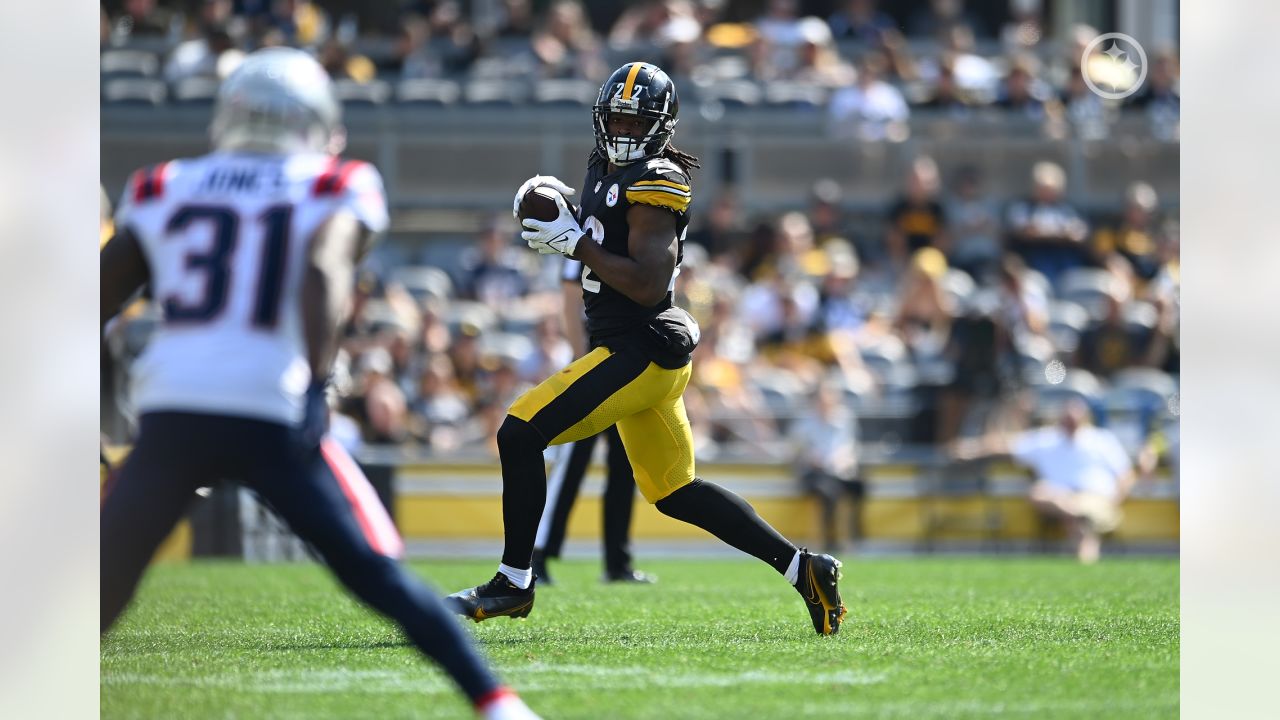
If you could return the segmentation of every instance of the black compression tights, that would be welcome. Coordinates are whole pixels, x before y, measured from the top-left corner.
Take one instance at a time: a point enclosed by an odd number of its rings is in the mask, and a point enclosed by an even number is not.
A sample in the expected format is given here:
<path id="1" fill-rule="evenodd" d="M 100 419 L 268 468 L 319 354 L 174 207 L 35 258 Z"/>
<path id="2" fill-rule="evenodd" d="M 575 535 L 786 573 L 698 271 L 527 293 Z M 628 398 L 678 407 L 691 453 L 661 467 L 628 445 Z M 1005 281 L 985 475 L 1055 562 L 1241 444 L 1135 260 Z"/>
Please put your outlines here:
<path id="1" fill-rule="evenodd" d="M 696 478 L 693 482 L 680 488 L 656 503 L 656 508 L 664 514 L 702 528 L 726 543 L 769 564 L 780 573 L 785 574 L 797 548 L 763 520 L 745 500 L 723 488 Z"/>

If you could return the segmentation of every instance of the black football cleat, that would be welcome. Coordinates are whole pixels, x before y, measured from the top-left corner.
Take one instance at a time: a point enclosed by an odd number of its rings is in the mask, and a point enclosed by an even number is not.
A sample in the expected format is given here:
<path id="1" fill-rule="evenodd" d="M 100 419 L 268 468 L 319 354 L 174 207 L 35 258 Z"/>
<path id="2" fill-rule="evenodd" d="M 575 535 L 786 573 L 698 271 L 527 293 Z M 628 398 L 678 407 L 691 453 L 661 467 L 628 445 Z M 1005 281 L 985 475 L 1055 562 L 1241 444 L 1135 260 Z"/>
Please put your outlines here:
<path id="1" fill-rule="evenodd" d="M 495 617 L 526 618 L 534 605 L 535 592 L 533 583 L 528 589 L 521 589 L 510 582 L 506 576 L 499 572 L 487 583 L 449 595 L 444 600 L 447 607 L 454 612 L 478 622 Z"/>
<path id="2" fill-rule="evenodd" d="M 820 635 L 833 635 L 837 633 L 846 614 L 846 609 L 841 600 L 838 588 L 838 581 L 841 576 L 841 562 L 828 554 L 815 555 L 802 548 L 796 587 L 804 599 L 812 620 L 815 631 Z"/>
<path id="3" fill-rule="evenodd" d="M 617 571 L 607 571 L 601 580 L 606 583 L 639 584 L 653 584 L 657 582 L 657 576 L 632 569 Z"/>

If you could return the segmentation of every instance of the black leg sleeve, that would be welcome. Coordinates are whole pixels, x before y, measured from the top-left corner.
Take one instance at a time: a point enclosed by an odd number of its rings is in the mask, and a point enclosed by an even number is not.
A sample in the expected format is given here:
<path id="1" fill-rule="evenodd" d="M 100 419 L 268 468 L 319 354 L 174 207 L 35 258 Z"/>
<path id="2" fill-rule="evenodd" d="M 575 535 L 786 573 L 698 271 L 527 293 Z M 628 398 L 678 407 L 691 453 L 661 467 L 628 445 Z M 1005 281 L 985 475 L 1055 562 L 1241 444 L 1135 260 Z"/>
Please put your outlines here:
<path id="1" fill-rule="evenodd" d="M 509 414 L 497 434 L 503 479 L 503 496 L 502 501 L 505 542 L 502 563 L 515 568 L 526 569 L 530 568 L 537 527 L 546 502 L 547 486 L 546 474 L 542 453 L 548 443 L 532 425 Z"/>
<path id="2" fill-rule="evenodd" d="M 631 521 L 634 504 L 635 486 L 634 474 L 616 426 L 605 431 L 608 447 L 607 465 L 608 471 L 603 500 L 603 539 L 606 570 L 611 573 L 622 573 L 632 568 L 632 559 L 629 547 Z"/>
<path id="3" fill-rule="evenodd" d="M 728 544 L 765 562 L 784 575 L 796 550 L 795 546 L 764 521 L 744 499 L 716 485 L 695 478 L 693 482 L 677 490 L 656 503 L 657 509 L 664 514 L 702 528 Z"/>

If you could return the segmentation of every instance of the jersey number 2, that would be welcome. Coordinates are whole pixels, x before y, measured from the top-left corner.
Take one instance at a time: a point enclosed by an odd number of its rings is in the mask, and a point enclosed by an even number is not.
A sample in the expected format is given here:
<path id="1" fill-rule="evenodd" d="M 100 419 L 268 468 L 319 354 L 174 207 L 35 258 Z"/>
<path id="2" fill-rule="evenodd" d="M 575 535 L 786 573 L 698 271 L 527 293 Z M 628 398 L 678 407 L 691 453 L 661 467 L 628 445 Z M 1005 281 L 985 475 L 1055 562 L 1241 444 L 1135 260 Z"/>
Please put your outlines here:
<path id="1" fill-rule="evenodd" d="M 231 270 L 231 261 L 239 239 L 239 217 L 232 209 L 222 206 L 187 205 L 178 209 L 165 227 L 170 234 L 182 231 L 199 222 L 209 223 L 214 239 L 207 251 L 188 253 L 184 264 L 188 270 L 201 272 L 205 277 L 204 293 L 199 300 L 190 303 L 172 295 L 162 300 L 166 320 L 177 322 L 207 322 L 218 316 L 226 306 Z M 280 205 L 268 209 L 259 217 L 265 228 L 261 262 L 251 321 L 254 326 L 268 329 L 276 326 L 281 302 L 292 206 Z"/>
<path id="2" fill-rule="evenodd" d="M 583 223 L 583 229 L 588 232 L 595 242 L 602 245 L 604 241 L 604 228 L 599 219 L 592 215 L 587 217 Z M 593 278 L 591 269 L 583 263 L 581 279 L 582 286 L 587 292 L 598 294 L 601 290 L 601 280 Z"/>

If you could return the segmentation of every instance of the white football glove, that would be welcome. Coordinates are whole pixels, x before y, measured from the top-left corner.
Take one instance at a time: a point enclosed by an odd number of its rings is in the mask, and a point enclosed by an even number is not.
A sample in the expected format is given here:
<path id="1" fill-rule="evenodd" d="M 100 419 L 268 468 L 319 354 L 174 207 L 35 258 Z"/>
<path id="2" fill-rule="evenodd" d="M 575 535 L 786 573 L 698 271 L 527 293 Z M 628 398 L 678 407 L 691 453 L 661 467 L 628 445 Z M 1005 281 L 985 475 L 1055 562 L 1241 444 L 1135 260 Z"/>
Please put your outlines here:
<path id="1" fill-rule="evenodd" d="M 574 189 L 568 186 L 554 176 L 547 176 L 535 175 L 524 182 L 517 191 L 513 203 L 513 217 L 519 220 L 519 207 L 524 195 L 535 187 L 548 186 L 565 195 L 571 195 L 575 193 Z"/>
<path id="2" fill-rule="evenodd" d="M 545 222 L 530 218 L 524 220 L 522 224 L 525 229 L 521 235 L 531 248 L 542 254 L 558 253 L 571 258 L 579 241 L 585 233 L 574 216 L 572 211 L 562 196 L 557 195 L 555 201 L 559 209 L 559 216 L 554 220 Z"/>

